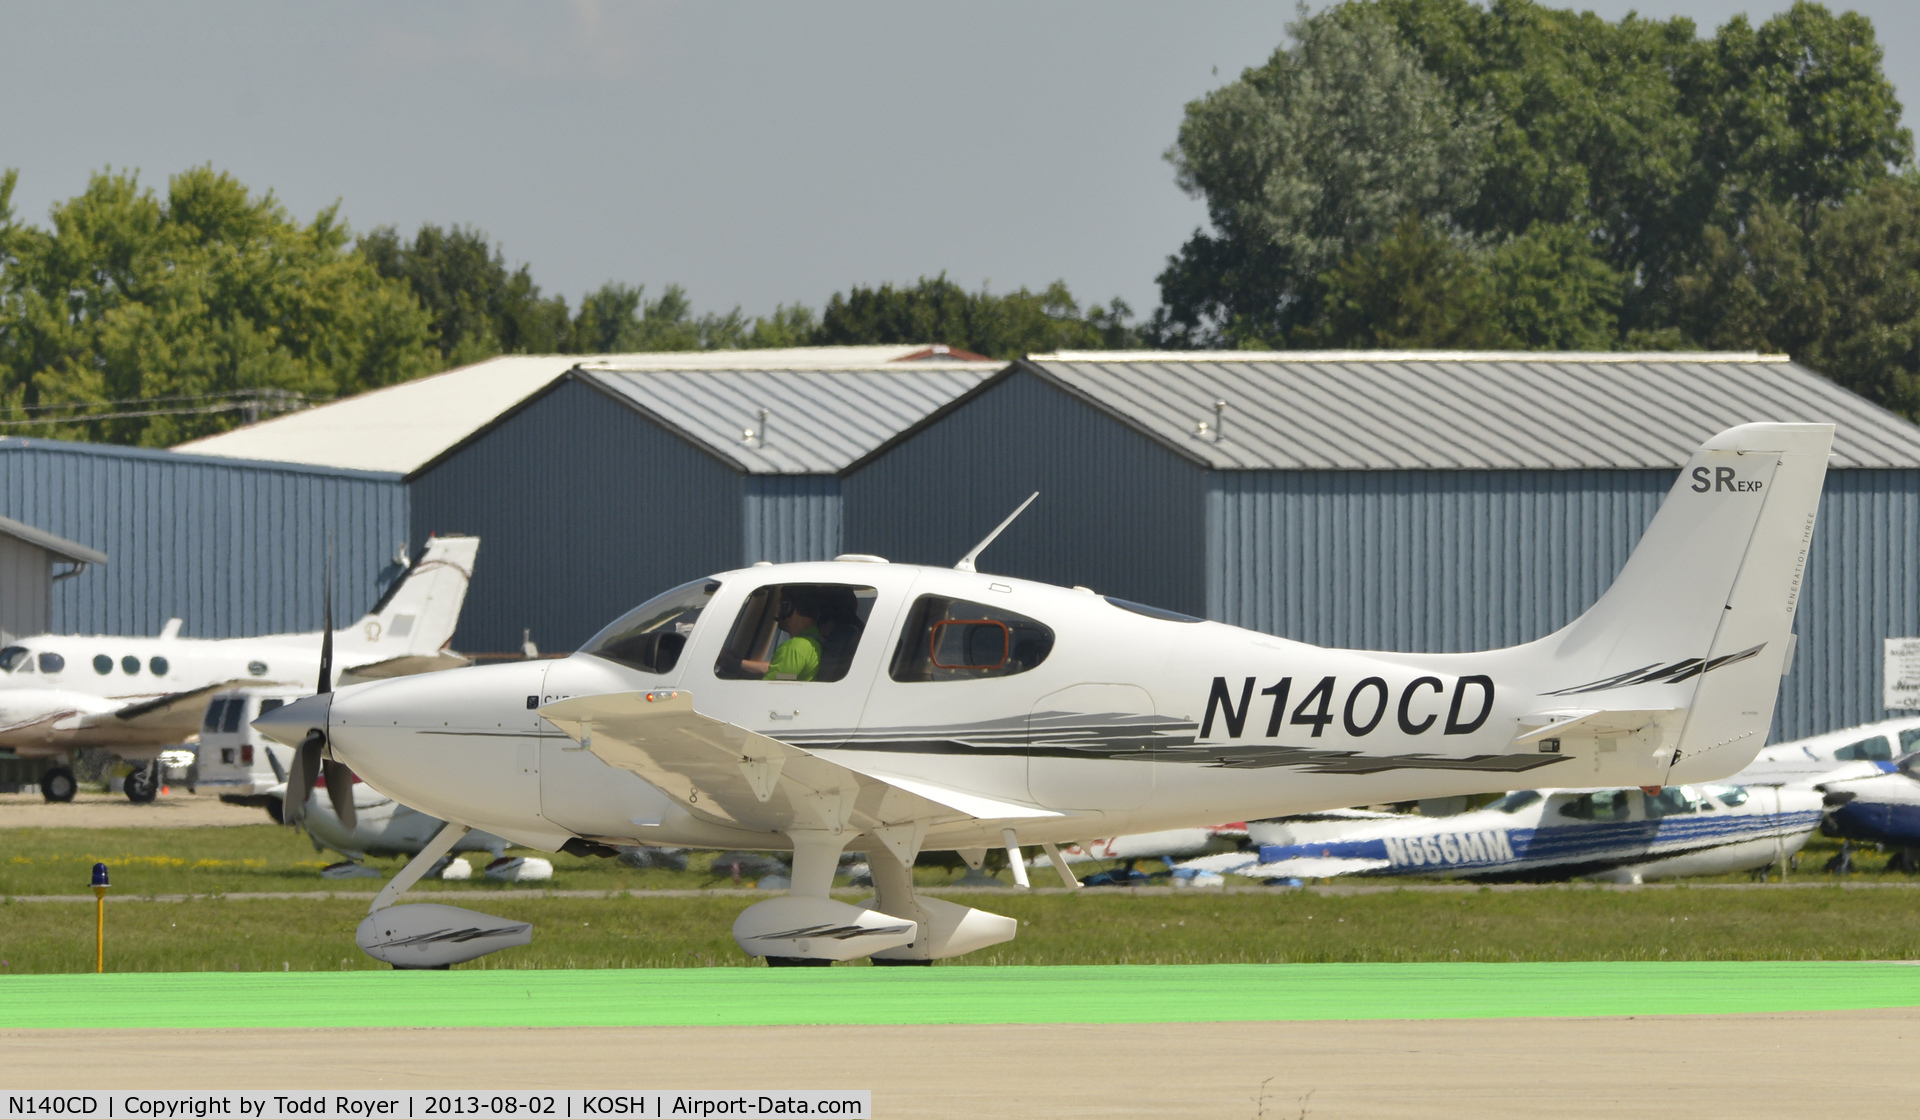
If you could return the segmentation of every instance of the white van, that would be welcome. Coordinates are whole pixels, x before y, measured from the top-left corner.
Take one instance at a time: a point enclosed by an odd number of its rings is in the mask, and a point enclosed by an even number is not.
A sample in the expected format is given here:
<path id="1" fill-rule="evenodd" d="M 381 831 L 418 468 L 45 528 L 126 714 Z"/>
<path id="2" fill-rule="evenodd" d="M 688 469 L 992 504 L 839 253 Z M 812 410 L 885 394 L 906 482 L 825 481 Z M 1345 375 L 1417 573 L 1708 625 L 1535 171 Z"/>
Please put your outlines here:
<path id="1" fill-rule="evenodd" d="M 213 694 L 203 718 L 198 745 L 198 786 L 221 790 L 222 800 L 243 804 L 266 806 L 264 791 L 284 781 L 293 750 L 269 741 L 249 726 L 257 717 L 313 692 L 293 685 L 238 687 Z"/>

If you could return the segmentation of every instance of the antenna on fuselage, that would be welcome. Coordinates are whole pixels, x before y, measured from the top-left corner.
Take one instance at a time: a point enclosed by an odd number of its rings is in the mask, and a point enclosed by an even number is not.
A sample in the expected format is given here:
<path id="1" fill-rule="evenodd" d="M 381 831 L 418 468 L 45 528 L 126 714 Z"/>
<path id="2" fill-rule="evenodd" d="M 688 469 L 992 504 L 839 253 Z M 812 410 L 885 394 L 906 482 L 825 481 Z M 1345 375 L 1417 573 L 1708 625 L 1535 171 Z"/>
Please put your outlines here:
<path id="1" fill-rule="evenodd" d="M 1036 491 L 954 565 L 954 569 L 965 572 L 977 572 L 976 559 L 1040 494 Z"/>

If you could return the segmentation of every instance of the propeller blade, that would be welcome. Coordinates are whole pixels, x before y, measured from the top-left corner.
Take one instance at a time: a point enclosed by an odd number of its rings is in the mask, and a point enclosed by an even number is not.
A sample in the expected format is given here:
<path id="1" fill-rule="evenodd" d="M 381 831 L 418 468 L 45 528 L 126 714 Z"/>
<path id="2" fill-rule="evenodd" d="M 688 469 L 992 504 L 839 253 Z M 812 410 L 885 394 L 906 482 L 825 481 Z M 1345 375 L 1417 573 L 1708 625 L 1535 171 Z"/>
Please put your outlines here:
<path id="1" fill-rule="evenodd" d="M 325 742 L 325 733 L 316 727 L 296 749 L 289 775 L 286 795 L 283 805 L 283 819 L 290 824 L 298 824 L 303 820 L 306 803 L 315 785 L 321 766 L 320 752 Z"/>
<path id="2" fill-rule="evenodd" d="M 317 689 L 317 694 L 325 694 L 331 691 L 332 675 L 334 622 L 331 607 L 332 557 L 332 538 L 329 532 L 326 562 L 326 582 L 323 591 L 324 624 Z"/>
<path id="3" fill-rule="evenodd" d="M 345 829 L 350 831 L 357 827 L 352 785 L 353 779 L 351 770 L 344 764 L 330 759 L 323 762 L 322 770 L 325 776 L 328 797 L 335 814 Z"/>

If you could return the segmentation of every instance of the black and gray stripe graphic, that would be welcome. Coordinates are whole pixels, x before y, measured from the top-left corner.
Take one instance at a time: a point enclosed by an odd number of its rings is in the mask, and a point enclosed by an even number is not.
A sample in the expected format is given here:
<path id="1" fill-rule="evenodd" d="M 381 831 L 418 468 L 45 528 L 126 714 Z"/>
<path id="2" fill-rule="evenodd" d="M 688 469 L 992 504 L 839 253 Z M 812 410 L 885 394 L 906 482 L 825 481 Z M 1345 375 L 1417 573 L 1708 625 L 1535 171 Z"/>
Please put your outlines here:
<path id="1" fill-rule="evenodd" d="M 795 746 L 868 752 L 981 756 L 994 755 L 1161 763 L 1239 769 L 1295 768 L 1307 773 L 1364 775 L 1406 769 L 1515 773 L 1551 765 L 1572 756 L 1530 753 L 1447 756 L 1419 753 L 1391 755 L 1252 742 L 1199 744 L 1196 724 L 1191 720 L 1135 713 L 1074 713 L 1054 711 L 960 726 L 878 728 L 800 733 L 781 737 Z"/>
<path id="2" fill-rule="evenodd" d="M 1594 682 L 1544 693 L 1553 696 L 1573 695 L 1653 683 L 1679 683 L 1722 667 L 1754 657 L 1763 649 L 1766 642 L 1741 651 L 1708 659 L 1692 658 L 1676 662 L 1670 665 L 1652 664 Z"/>

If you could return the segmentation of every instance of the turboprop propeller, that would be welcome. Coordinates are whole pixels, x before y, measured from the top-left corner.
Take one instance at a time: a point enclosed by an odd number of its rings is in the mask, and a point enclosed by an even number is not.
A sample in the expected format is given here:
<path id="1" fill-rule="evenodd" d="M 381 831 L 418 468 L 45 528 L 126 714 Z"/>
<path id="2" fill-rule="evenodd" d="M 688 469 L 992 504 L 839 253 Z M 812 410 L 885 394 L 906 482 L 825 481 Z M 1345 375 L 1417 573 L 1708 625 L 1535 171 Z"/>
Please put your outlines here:
<path id="1" fill-rule="evenodd" d="M 324 775 L 329 800 L 337 818 L 349 831 L 355 827 L 356 817 L 352 791 L 353 776 L 349 768 L 332 757 L 325 724 L 311 727 L 297 747 L 290 769 L 284 816 L 289 825 L 300 825 L 304 821 L 306 803 L 319 777 Z M 331 607 L 332 545 L 329 539 L 323 600 L 324 625 L 315 698 L 331 697 L 334 623 Z M 329 701 L 321 700 L 314 707 L 324 719 Z"/>

